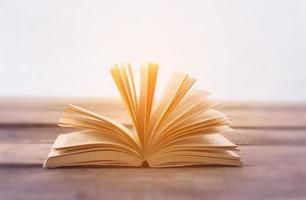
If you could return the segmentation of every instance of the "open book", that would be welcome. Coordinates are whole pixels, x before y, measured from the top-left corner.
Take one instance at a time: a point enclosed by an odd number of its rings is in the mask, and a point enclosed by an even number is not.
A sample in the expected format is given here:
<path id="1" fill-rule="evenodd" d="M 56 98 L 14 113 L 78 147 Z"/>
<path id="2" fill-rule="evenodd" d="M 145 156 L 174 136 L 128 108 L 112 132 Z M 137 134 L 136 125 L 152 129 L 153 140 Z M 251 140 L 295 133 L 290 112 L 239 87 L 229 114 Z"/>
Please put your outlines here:
<path id="1" fill-rule="evenodd" d="M 170 79 L 158 101 L 154 99 L 158 73 L 158 64 L 146 63 L 141 66 L 139 92 L 137 92 L 133 73 L 130 65 L 115 66 L 111 69 L 111 73 L 129 114 L 133 127 L 129 128 L 114 120 L 73 105 L 68 105 L 62 117 L 59 122 L 59 126 L 79 128 L 77 132 L 62 134 L 57 137 L 49 154 L 44 164 L 44 168 L 50 168 L 68 166 L 129 166 L 170 167 L 196 165 L 214 165 L 241 166 L 241 159 L 235 152 L 239 148 L 220 134 L 222 132 L 231 131 L 229 118 L 223 113 L 213 109 L 218 103 L 207 99 L 208 93 L 200 90 L 190 89 L 196 80 L 187 74 L 175 73 Z"/>

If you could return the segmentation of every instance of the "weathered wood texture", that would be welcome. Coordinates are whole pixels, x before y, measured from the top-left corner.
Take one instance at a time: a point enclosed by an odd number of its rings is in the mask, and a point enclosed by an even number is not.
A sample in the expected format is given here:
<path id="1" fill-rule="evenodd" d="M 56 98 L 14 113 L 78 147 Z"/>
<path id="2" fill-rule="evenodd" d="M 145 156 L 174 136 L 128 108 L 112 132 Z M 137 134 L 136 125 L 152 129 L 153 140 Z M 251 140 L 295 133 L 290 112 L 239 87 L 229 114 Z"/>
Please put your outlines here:
<path id="1" fill-rule="evenodd" d="M 109 117 L 114 118 L 125 124 L 130 124 L 125 107 L 119 99 L 48 99 L 41 98 L 37 99 L 25 98 L 27 99 L 17 99 L 7 98 L 0 101 L 0 125 L 5 125 L 9 124 L 18 125 L 31 125 L 52 126 L 56 125 L 65 105 L 69 103 L 76 105 Z M 233 103 L 226 102 L 217 107 L 221 111 L 227 113 L 231 118 L 233 123 L 232 126 L 239 128 L 276 128 L 280 127 L 291 128 L 306 128 L 306 104 L 297 105 L 291 104 L 267 103 Z"/>
<path id="2" fill-rule="evenodd" d="M 156 199 L 306 199 L 306 105 L 290 105 L 258 103 L 225 103 L 219 108 L 231 116 L 236 132 L 224 134 L 227 138 L 240 145 L 240 151 L 244 164 L 242 168 L 228 167 L 196 167 L 159 169 L 141 168 L 71 168 L 46 170 L 42 168 L 42 164 L 51 146 L 54 139 L 58 134 L 71 131 L 71 129 L 56 128 L 56 123 L 66 103 L 73 103 L 89 109 L 118 119 L 126 124 L 129 124 L 123 107 L 119 100 L 49 99 L 1 99 L 0 107 L 0 199 Z"/>

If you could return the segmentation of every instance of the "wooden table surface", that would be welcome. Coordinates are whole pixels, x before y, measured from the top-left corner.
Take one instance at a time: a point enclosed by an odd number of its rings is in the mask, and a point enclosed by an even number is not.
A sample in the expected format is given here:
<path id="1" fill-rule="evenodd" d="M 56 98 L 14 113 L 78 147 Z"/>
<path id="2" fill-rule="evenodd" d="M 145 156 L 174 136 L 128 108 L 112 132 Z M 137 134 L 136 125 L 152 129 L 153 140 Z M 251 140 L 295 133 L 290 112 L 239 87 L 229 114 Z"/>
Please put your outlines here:
<path id="1" fill-rule="evenodd" d="M 1 98 L 0 104 L 0 199 L 87 199 L 306 199 L 306 105 L 263 103 L 225 103 L 218 108 L 230 116 L 233 122 L 232 127 L 237 131 L 224 135 L 240 146 L 240 154 L 244 163 L 244 167 L 198 167 L 158 169 L 144 168 L 83 168 L 43 169 L 42 164 L 56 136 L 61 133 L 65 133 L 72 130 L 57 127 L 56 124 L 66 103 L 72 103 L 110 117 L 116 118 L 125 124 L 129 125 L 124 109 L 119 100 L 102 99 L 51 99 Z"/>

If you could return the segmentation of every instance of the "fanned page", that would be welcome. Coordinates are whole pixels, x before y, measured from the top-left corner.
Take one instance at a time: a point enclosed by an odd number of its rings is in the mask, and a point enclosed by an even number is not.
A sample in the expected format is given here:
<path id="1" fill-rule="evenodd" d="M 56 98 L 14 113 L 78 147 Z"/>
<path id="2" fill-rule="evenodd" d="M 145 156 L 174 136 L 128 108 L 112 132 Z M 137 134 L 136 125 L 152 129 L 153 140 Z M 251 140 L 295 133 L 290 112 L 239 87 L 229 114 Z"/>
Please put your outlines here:
<path id="1" fill-rule="evenodd" d="M 153 63 L 145 63 L 141 66 L 139 91 L 137 93 L 133 72 L 130 64 L 120 66 L 116 65 L 111 69 L 111 73 L 121 97 L 127 109 L 133 128 L 127 128 L 115 120 L 73 105 L 69 105 L 65 108 L 64 113 L 59 122 L 59 126 L 80 129 L 72 133 L 62 134 L 57 137 L 43 166 L 49 168 L 71 166 L 131 166 L 138 167 L 142 166 L 157 167 L 173 167 L 195 165 L 207 165 L 242 166 L 241 157 L 236 153 L 239 147 L 226 139 L 221 133 L 233 130 L 228 126 L 231 122 L 225 114 L 214 109 L 219 103 L 207 98 L 209 93 L 204 91 L 191 88 L 196 80 L 186 74 L 176 73 L 171 77 L 158 101 L 155 95 L 158 73 L 158 65 Z"/>

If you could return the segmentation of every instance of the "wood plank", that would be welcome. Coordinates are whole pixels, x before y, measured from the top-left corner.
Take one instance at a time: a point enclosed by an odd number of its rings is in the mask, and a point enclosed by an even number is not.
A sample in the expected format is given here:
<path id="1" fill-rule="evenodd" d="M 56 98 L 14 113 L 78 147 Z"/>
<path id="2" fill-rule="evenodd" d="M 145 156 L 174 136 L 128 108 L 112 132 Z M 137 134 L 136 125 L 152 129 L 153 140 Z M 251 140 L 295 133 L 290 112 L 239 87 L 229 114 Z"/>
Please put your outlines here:
<path id="1" fill-rule="evenodd" d="M 306 129 L 286 129 L 281 128 L 277 129 L 237 129 L 232 132 L 222 134 L 227 138 L 240 146 L 250 145 L 263 146 L 263 145 L 268 146 L 279 146 L 283 145 L 287 146 L 290 145 L 295 146 L 302 145 L 306 146 Z"/>
<path id="2" fill-rule="evenodd" d="M 13 164 L 16 165 L 37 164 L 37 165 L 41 164 L 47 155 L 56 136 L 61 133 L 66 133 L 71 131 L 74 129 L 58 128 L 53 128 L 45 127 L 35 128 L 27 127 L 29 128 L 19 127 L 20 128 L 12 127 L 0 128 L 0 165 L 9 165 Z M 306 130 L 289 130 L 287 129 L 281 130 L 259 129 L 261 130 L 245 129 L 239 129 L 234 132 L 226 133 L 223 135 L 233 142 L 244 148 L 243 146 L 284 146 L 284 148 L 291 146 L 299 147 L 298 146 L 306 147 Z"/>
<path id="3" fill-rule="evenodd" d="M 240 153 L 244 162 L 244 167 L 240 168 L 218 167 L 200 167 L 165 169 L 103 168 L 78 168 L 45 170 L 40 167 L 51 146 L 50 140 L 63 130 L 59 128 L 19 128 L 7 127 L 6 130 L 1 129 L 0 162 L 0 178 L 7 181 L 0 183 L 0 195 L 6 199 L 14 199 L 18 198 L 27 199 L 90 199 L 101 195 L 106 199 L 132 199 L 136 198 L 145 199 L 167 198 L 174 199 L 182 198 L 187 199 L 202 199 L 203 197 L 216 199 L 231 198 L 247 198 L 251 197 L 255 199 L 268 198 L 305 198 L 306 177 L 305 162 L 306 151 L 305 144 L 305 134 L 299 130 L 293 130 L 293 141 L 288 142 L 296 146 L 285 145 L 284 141 L 274 146 L 242 146 Z M 252 138 L 256 140 L 260 139 L 257 135 L 270 135 L 269 137 L 258 142 L 275 142 L 290 132 L 286 130 L 272 132 L 261 130 L 259 134 L 254 130 L 237 130 L 236 135 L 245 135 L 250 134 L 249 140 L 243 142 L 253 144 Z M 297 147 L 296 141 L 302 141 Z"/>
<path id="4" fill-rule="evenodd" d="M 278 165 L 282 162 L 292 162 L 302 164 L 306 164 L 306 160 L 304 159 L 306 156 L 306 146 L 289 146 L 284 145 L 280 146 L 240 146 L 240 152 L 238 152 L 242 158 L 243 162 L 245 166 L 268 165 L 274 165 L 276 161 Z M 52 144 L 48 143 L 35 143 L 31 144 L 23 143 L 10 143 L 8 144 L 2 143 L 0 147 L 0 166 L 4 166 L 17 165 L 24 166 L 28 165 L 39 166 L 41 167 L 45 159 L 51 148 Z M 284 155 L 291 154 L 289 158 L 281 156 Z M 260 156 L 258 161 L 257 156 Z"/>
<path id="5" fill-rule="evenodd" d="M 0 101 L 0 126 L 9 124 L 30 125 L 55 126 L 66 104 L 71 103 L 85 108 L 106 116 L 116 119 L 122 123 L 127 125 L 131 124 L 125 109 L 120 100 L 118 99 L 92 99 L 94 98 L 82 99 L 32 98 L 23 98 L 19 99 L 13 98 L 2 98 Z M 298 104 L 262 103 L 232 103 L 228 102 L 220 105 L 219 109 L 229 115 L 233 123 L 232 127 L 243 128 L 306 128 L 306 104 Z"/>
<path id="6" fill-rule="evenodd" d="M 3 199 L 94 199 L 98 197 L 103 197 L 103 199 L 133 199 L 137 198 L 142 199 L 201 199 L 205 198 L 216 199 L 287 199 L 303 199 L 306 195 L 306 173 L 305 162 L 306 150 L 305 146 L 290 146 L 286 147 L 280 146 L 247 146 L 242 148 L 242 155 L 245 161 L 245 166 L 241 168 L 229 167 L 200 167 L 178 168 L 159 169 L 139 168 L 80 168 L 58 169 L 42 169 L 40 166 L 27 168 L 16 166 L 9 168 L 1 168 L 0 173 L 0 179 L 5 181 L 0 181 L 0 194 Z"/>
<path id="7" fill-rule="evenodd" d="M 306 129 L 241 129 L 237 129 L 232 132 L 223 133 L 224 136 L 233 142 L 241 146 L 242 145 L 306 145 Z M 8 126 L 0 128 L 0 144 L 20 143 L 23 144 L 32 144 L 53 143 L 56 136 L 60 134 L 72 132 L 76 130 L 71 128 L 51 127 L 23 127 Z"/>
<path id="8" fill-rule="evenodd" d="M 228 138 L 240 146 L 240 154 L 245 165 L 241 168 L 231 167 L 194 167 L 161 169 L 139 168 L 76 168 L 47 170 L 42 168 L 42 164 L 49 151 L 54 139 L 58 134 L 72 131 L 72 129 L 64 129 L 55 126 L 65 104 L 72 102 L 83 107 L 108 115 L 129 125 L 123 105 L 117 100 L 85 99 L 7 99 L 0 99 L 0 180 L 0 199 L 96 199 L 100 197 L 104 199 L 210 199 L 306 199 L 306 193 L 306 112 L 306 105 L 254 103 L 226 103 L 219 107 L 233 118 L 233 127 L 237 127 L 235 132 L 223 134 Z"/>
<path id="9" fill-rule="evenodd" d="M 12 98 L 2 98 L 0 101 L 0 125 L 30 125 L 55 126 L 60 118 L 62 114 L 63 110 L 67 104 L 73 104 L 90 110 L 100 114 L 117 120 L 126 125 L 130 125 L 131 124 L 126 110 L 120 99 L 96 99 L 92 98 L 86 99 L 73 99 L 43 98 L 24 98 L 20 99 Z"/>

